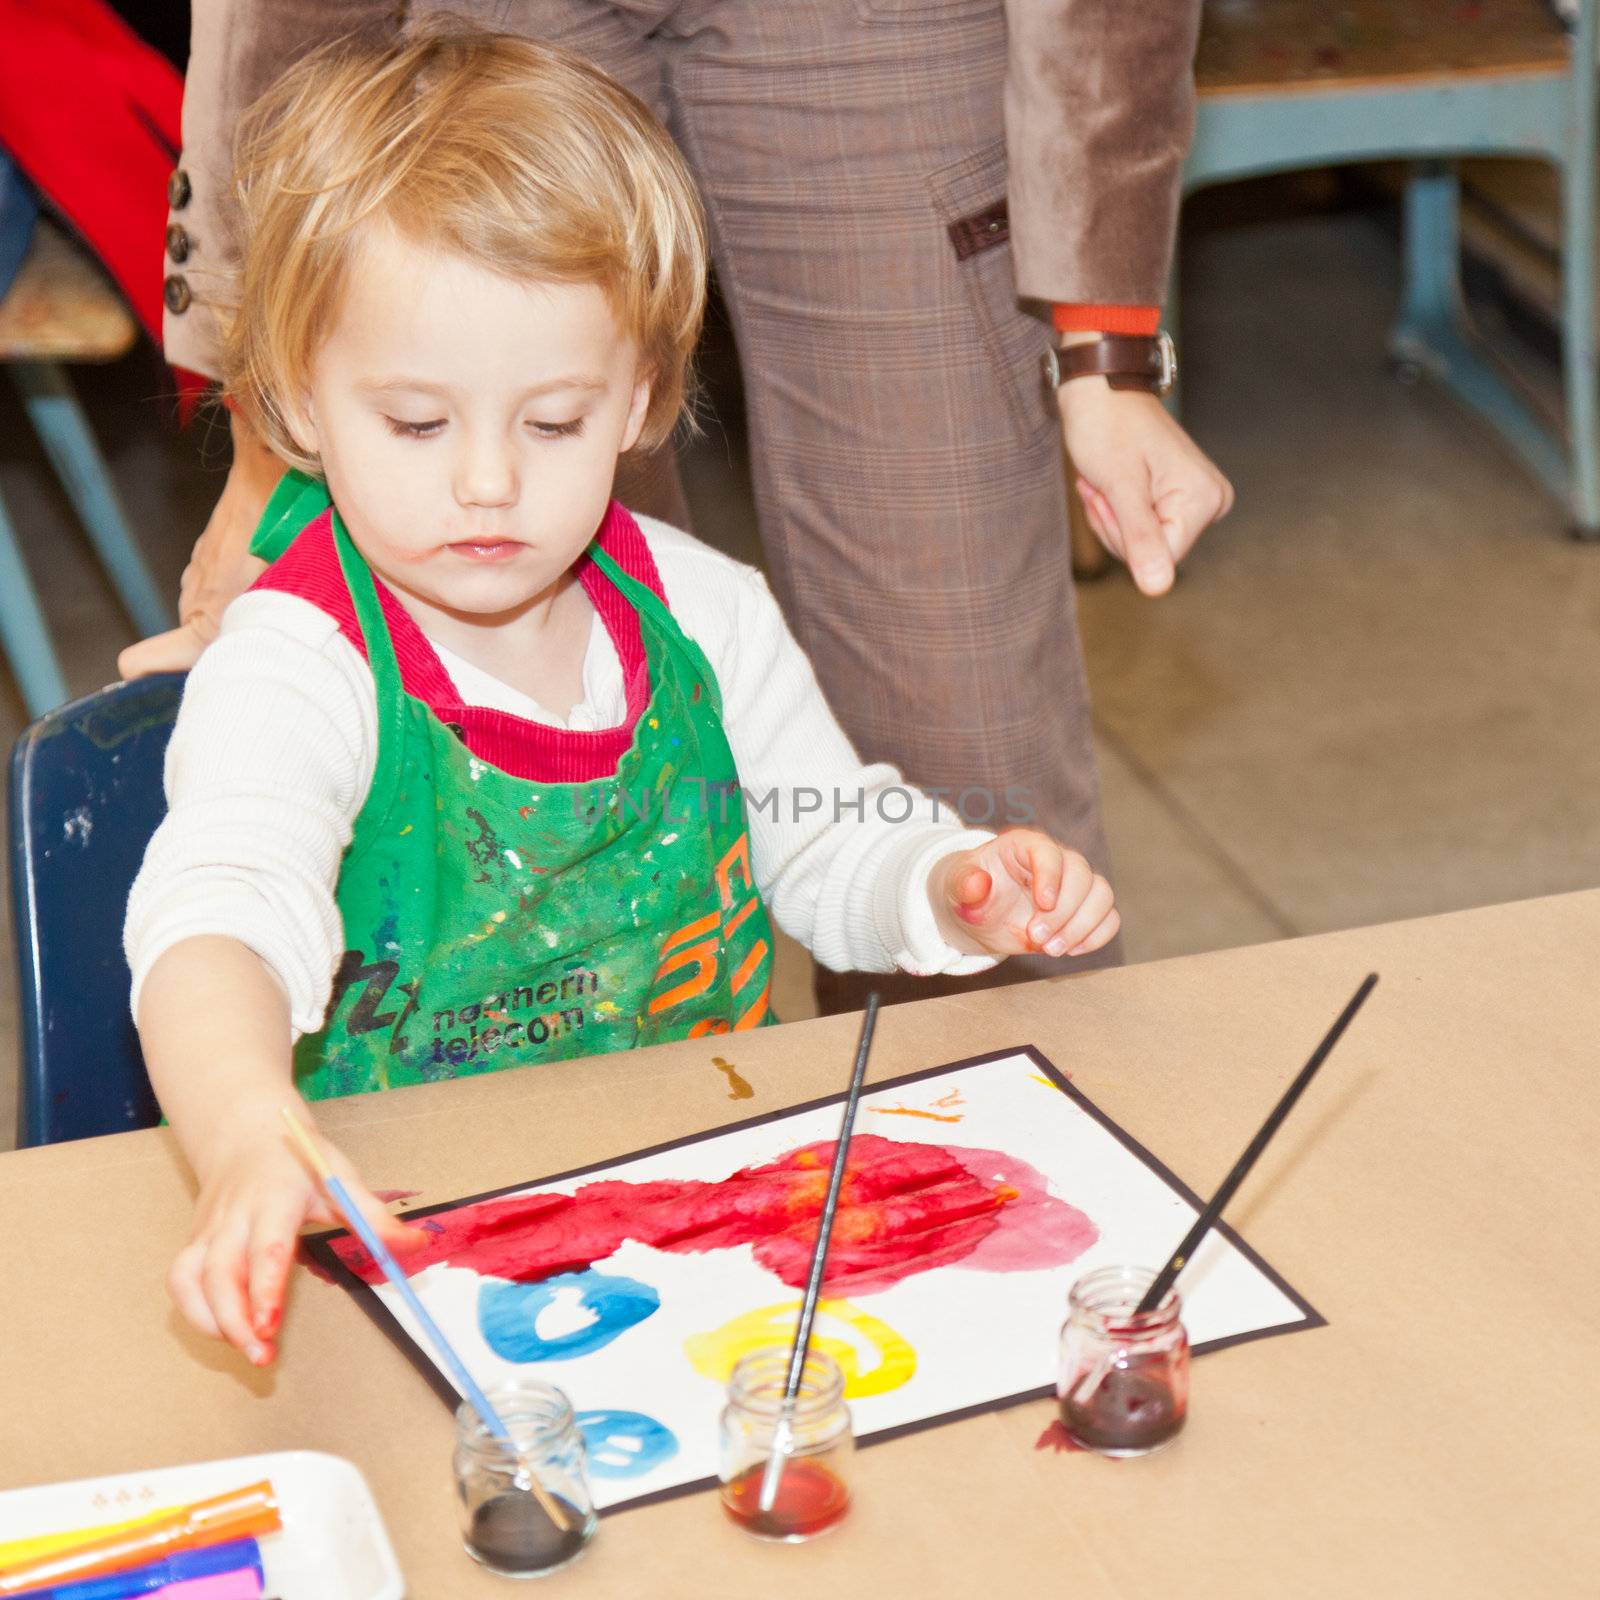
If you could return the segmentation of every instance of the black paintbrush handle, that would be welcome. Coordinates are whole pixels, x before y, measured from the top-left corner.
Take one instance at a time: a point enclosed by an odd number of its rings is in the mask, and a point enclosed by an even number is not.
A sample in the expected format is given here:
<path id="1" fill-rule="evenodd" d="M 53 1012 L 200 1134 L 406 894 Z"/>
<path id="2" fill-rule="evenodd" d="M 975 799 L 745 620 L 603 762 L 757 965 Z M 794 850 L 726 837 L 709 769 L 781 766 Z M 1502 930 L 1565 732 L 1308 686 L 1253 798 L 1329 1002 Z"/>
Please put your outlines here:
<path id="1" fill-rule="evenodd" d="M 817 1308 L 837 1205 L 879 1007 L 879 997 L 874 991 L 867 999 L 856 1057 L 818 1227 L 818 1231 L 786 1379 L 785 1399 L 793 1401 L 798 1395 Z"/>
<path id="2" fill-rule="evenodd" d="M 1311 1080 L 1379 980 L 1373 972 L 1366 977 L 1319 1045 L 1285 1093 L 1141 1300 L 1135 1314 L 1146 1314 L 1159 1306 L 1172 1285 Z"/>

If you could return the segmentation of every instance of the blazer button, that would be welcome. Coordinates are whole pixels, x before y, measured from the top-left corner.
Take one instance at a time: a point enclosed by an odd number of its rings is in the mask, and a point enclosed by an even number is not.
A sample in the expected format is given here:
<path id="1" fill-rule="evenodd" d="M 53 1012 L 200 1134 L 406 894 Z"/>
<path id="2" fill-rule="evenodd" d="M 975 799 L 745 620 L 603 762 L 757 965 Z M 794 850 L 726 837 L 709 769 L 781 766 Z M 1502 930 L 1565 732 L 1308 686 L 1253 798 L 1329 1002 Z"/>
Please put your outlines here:
<path id="1" fill-rule="evenodd" d="M 183 209 L 190 201 L 192 194 L 192 187 L 187 173 L 180 168 L 173 171 L 169 177 L 167 188 L 167 197 L 169 205 L 172 209 Z"/>
<path id="2" fill-rule="evenodd" d="M 188 309 L 192 300 L 192 292 L 184 276 L 173 274 L 165 278 L 163 288 L 164 301 L 168 310 L 176 315 L 180 315 Z"/>
<path id="3" fill-rule="evenodd" d="M 166 252 L 174 263 L 182 264 L 187 260 L 190 252 L 190 239 L 183 227 L 177 224 L 171 224 L 166 231 Z"/>

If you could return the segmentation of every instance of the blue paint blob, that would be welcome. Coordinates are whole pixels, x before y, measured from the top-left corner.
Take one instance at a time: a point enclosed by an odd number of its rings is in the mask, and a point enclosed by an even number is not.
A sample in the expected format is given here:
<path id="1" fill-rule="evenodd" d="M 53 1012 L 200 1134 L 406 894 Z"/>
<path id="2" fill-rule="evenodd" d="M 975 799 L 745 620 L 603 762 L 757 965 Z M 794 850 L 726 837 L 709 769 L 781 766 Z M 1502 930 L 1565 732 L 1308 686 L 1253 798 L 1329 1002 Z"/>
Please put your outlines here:
<path id="1" fill-rule="evenodd" d="M 646 1414 L 627 1410 L 591 1410 L 577 1413 L 576 1421 L 587 1446 L 589 1471 L 596 1477 L 623 1479 L 642 1476 L 678 1453 L 679 1446 L 675 1434 L 663 1424 Z"/>
<path id="2" fill-rule="evenodd" d="M 628 1277 L 609 1275 L 590 1269 L 527 1284 L 493 1280 L 483 1282 L 478 1299 L 479 1328 L 492 1351 L 507 1361 L 526 1363 L 581 1357 L 603 1348 L 624 1332 L 652 1315 L 660 1305 L 655 1289 Z M 539 1331 L 543 1319 L 546 1331 Z"/>

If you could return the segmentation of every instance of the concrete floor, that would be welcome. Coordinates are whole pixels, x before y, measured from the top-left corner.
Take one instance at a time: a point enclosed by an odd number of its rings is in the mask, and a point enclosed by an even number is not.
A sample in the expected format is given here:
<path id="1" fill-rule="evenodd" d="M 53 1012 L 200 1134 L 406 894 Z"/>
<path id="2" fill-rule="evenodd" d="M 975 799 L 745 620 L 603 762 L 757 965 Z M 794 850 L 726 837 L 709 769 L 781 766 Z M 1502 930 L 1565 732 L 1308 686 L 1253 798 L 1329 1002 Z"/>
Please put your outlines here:
<path id="1" fill-rule="evenodd" d="M 1565 890 L 1600 882 L 1600 743 L 1589 695 L 1600 678 L 1600 549 L 1567 542 L 1562 508 L 1540 494 L 1496 440 L 1431 387 L 1401 385 L 1384 373 L 1383 335 L 1398 283 L 1392 220 L 1380 210 L 1298 214 L 1294 197 L 1267 190 L 1249 207 L 1225 200 L 1188 219 L 1184 263 L 1185 419 L 1239 490 L 1235 514 L 1205 539 L 1169 598 L 1144 601 L 1120 574 L 1083 589 L 1081 603 L 1110 829 L 1130 960 L 1139 961 Z M 169 428 L 148 355 L 80 375 L 80 388 L 160 577 L 172 587 L 221 481 L 223 448 Z M 8 395 L 0 395 L 0 487 L 21 529 L 76 694 L 110 680 L 117 650 L 132 637 Z M 701 535 L 751 559 L 757 553 L 737 427 L 712 426 L 685 469 Z M 784 951 L 775 1004 L 790 1018 L 810 1012 L 805 952 Z M 15 1033 L 14 967 L 8 922 L 0 939 L 0 1038 Z M 25 721 L 14 687 L 0 668 L 0 734 L 8 746 Z M 9 1139 L 12 1059 L 0 1051 L 0 1144 Z"/>

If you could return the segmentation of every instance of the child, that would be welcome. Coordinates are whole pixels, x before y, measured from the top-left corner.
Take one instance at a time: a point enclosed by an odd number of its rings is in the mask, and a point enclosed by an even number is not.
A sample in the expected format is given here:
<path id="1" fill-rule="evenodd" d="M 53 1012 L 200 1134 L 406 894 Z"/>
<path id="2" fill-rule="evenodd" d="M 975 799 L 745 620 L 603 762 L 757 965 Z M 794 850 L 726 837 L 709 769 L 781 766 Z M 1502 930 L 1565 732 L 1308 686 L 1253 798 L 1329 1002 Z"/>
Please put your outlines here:
<path id="1" fill-rule="evenodd" d="M 239 146 L 246 263 L 226 356 L 229 398 L 293 465 L 262 525 L 272 564 L 191 675 L 167 762 L 170 807 L 130 898 L 126 934 L 136 1016 L 153 1085 L 200 1183 L 196 1225 L 169 1278 L 182 1312 L 262 1365 L 270 1361 L 297 1229 L 330 1213 L 283 1137 L 280 1108 L 320 1098 L 764 1024 L 773 944 L 767 912 L 834 968 L 970 973 L 1022 949 L 1077 956 L 1105 945 L 1119 925 L 1109 889 L 1081 857 L 1026 828 L 994 836 L 946 821 L 889 768 L 859 764 L 760 577 L 667 526 L 637 521 L 608 498 L 619 456 L 663 443 L 675 425 L 703 306 L 706 246 L 695 194 L 672 145 L 641 104 L 577 57 L 508 37 L 436 29 L 400 47 L 341 46 L 302 61 L 251 112 Z M 396 1247 L 410 1238 L 330 1145 L 327 1158 Z"/>

